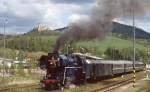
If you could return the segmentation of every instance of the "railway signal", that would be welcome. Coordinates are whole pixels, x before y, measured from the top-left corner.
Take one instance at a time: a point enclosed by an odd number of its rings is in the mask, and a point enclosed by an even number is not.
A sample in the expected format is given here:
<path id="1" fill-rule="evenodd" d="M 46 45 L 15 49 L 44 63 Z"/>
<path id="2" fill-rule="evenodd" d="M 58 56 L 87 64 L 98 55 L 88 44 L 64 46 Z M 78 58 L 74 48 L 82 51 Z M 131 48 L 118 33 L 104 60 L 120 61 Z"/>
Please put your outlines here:
<path id="1" fill-rule="evenodd" d="M 133 73 L 133 87 L 135 87 L 136 77 L 135 72 L 136 74 L 135 68 L 133 71 L 134 75 Z"/>

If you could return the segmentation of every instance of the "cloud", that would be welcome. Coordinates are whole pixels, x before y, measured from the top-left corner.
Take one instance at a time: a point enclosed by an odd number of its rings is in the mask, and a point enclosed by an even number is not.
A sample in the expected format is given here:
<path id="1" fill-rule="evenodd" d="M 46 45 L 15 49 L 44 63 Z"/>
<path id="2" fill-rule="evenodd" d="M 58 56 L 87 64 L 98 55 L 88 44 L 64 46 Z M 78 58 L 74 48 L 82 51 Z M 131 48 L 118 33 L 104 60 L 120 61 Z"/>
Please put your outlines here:
<path id="1" fill-rule="evenodd" d="M 11 29 L 12 27 L 12 30 L 6 30 L 10 32 L 7 33 L 13 33 L 17 31 L 21 31 L 24 30 L 29 31 L 29 28 L 32 28 L 31 29 L 36 25 L 40 23 L 42 23 L 48 26 L 53 29 L 66 26 L 68 25 L 70 20 L 70 16 L 77 14 L 79 15 L 88 14 L 89 10 L 91 7 L 91 3 L 87 3 L 86 0 L 81 1 L 83 3 L 79 3 L 80 1 L 78 0 L 68 0 L 68 2 L 66 2 L 67 0 L 60 2 L 54 2 L 54 0 L 16 0 L 9 0 L 9 2 L 5 0 L 0 0 L 0 21 L 1 19 L 0 26 L 0 27 L 2 30 L 4 17 L 8 19 L 7 29 Z M 86 7 L 88 8 L 85 8 Z"/>
<path id="2" fill-rule="evenodd" d="M 42 22 L 45 23 L 46 23 L 53 29 L 66 26 L 71 22 L 70 20 L 72 16 L 77 15 L 79 16 L 77 17 L 80 17 L 84 14 L 88 14 L 87 10 L 88 8 L 85 9 L 84 7 L 86 6 L 71 4 L 49 4 L 49 8 L 47 8 L 46 12 L 43 17 Z M 88 6 L 91 7 L 91 5 Z M 51 7 L 53 8 L 50 8 Z"/>
<path id="3" fill-rule="evenodd" d="M 78 20 L 82 18 L 86 18 L 90 12 L 93 6 L 94 2 L 94 0 L 8 0 L 10 1 L 4 0 L 0 0 L 0 31 L 4 30 L 3 29 L 4 19 L 7 18 L 8 20 L 7 26 L 6 30 L 9 34 L 17 32 L 25 32 L 29 31 L 35 26 L 40 23 L 44 24 L 51 28 L 52 29 L 58 28 L 66 26 L 71 22 Z M 147 30 L 149 30 L 150 28 L 148 28 L 150 18 L 149 16 L 145 16 L 145 18 L 138 18 L 143 22 L 140 22 L 138 26 L 142 26 Z M 125 19 L 124 21 L 126 22 Z"/>
<path id="4" fill-rule="evenodd" d="M 28 2 L 24 0 L 10 0 L 8 3 L 6 0 L 2 0 L 1 2 L 3 6 L 4 8 L 5 6 L 5 10 L 4 14 L 5 16 L 9 16 L 11 13 L 14 17 L 15 16 L 22 18 L 29 17 L 29 16 L 33 18 L 34 17 L 38 15 L 39 15 L 41 16 L 44 11 L 45 7 L 46 6 L 44 6 L 40 3 L 36 2 L 38 1 L 32 0 L 28 0 Z"/>
<path id="5" fill-rule="evenodd" d="M 69 3 L 74 4 L 81 4 L 90 3 L 94 1 L 92 0 L 50 0 L 51 2 L 56 3 L 68 3 L 71 4 Z"/>
<path id="6" fill-rule="evenodd" d="M 71 14 L 73 15 L 69 16 L 69 21 L 72 22 L 76 22 L 81 19 L 83 19 L 87 20 L 88 18 L 88 16 L 87 15 L 75 14 Z"/>
<path id="7" fill-rule="evenodd" d="M 27 0 L 10 0 L 8 3 L 6 0 L 2 0 L 0 1 L 2 12 L 0 12 L 0 20 L 1 20 L 0 24 L 0 28 L 3 29 L 4 19 L 7 18 L 8 22 L 6 26 L 7 27 L 6 29 L 7 33 L 13 33 L 19 31 L 21 32 L 27 30 L 25 31 L 29 31 L 29 28 L 33 28 L 34 25 L 39 21 L 40 21 L 43 15 L 42 15 L 45 11 L 44 12 L 45 7 L 41 6 L 43 5 L 34 0 L 28 0 L 28 3 Z"/>

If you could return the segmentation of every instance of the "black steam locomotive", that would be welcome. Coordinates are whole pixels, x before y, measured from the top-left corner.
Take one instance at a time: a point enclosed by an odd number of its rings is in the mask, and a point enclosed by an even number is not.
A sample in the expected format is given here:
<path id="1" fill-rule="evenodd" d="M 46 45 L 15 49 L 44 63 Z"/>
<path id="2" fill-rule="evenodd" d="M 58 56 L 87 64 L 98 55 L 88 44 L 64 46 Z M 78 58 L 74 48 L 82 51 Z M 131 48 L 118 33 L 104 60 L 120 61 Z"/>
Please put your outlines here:
<path id="1" fill-rule="evenodd" d="M 49 53 L 50 54 L 41 56 L 40 61 L 40 68 L 43 69 L 45 68 L 47 70 L 47 74 L 46 75 L 41 81 L 45 88 L 59 87 L 66 86 L 72 84 L 81 84 L 90 79 L 94 80 L 99 78 L 102 77 L 110 76 L 115 75 L 128 73 L 133 71 L 133 64 L 131 61 L 121 60 L 116 61 L 108 60 L 104 60 L 98 57 L 93 56 L 79 53 L 67 54 Z M 135 70 L 138 71 L 142 70 L 145 68 L 145 64 L 141 62 L 135 62 Z"/>

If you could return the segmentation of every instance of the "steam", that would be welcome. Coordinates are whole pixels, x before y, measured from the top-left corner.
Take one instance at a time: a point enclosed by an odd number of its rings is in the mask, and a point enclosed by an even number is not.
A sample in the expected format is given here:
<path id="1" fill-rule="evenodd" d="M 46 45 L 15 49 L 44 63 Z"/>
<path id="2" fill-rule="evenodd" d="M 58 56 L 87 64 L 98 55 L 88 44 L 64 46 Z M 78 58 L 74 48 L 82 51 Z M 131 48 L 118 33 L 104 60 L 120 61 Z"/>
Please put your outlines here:
<path id="1" fill-rule="evenodd" d="M 102 39 L 104 38 L 106 33 L 110 30 L 111 30 L 112 23 L 113 19 L 121 17 L 130 16 L 132 16 L 131 15 L 134 9 L 134 14 L 137 16 L 141 16 L 145 14 L 150 7 L 150 0 L 95 0 L 95 2 L 91 12 L 90 11 L 90 15 L 86 19 L 82 19 L 74 23 L 71 23 L 69 26 L 68 31 L 67 31 L 58 38 L 56 42 L 54 52 L 57 52 L 62 45 L 63 47 L 65 43 L 68 43 L 78 41 L 82 39 L 83 40 L 93 39 L 97 38 Z"/>

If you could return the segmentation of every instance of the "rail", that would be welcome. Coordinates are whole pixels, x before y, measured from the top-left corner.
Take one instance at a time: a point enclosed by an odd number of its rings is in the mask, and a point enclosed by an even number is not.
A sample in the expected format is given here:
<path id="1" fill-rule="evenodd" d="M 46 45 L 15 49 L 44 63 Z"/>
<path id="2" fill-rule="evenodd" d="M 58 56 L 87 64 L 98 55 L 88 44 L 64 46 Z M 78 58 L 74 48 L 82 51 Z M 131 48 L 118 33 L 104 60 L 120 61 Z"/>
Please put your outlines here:
<path id="1" fill-rule="evenodd" d="M 133 82 L 133 78 L 131 78 L 129 79 L 115 83 L 113 83 L 109 85 L 99 89 L 97 89 L 93 91 L 90 92 L 110 92 L 112 90 L 122 86 Z"/>

